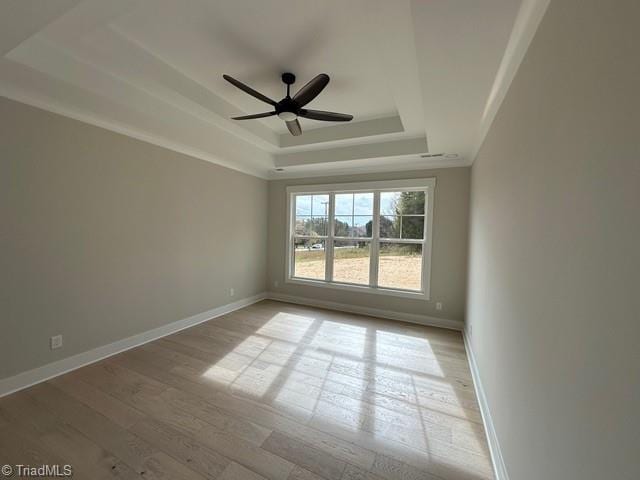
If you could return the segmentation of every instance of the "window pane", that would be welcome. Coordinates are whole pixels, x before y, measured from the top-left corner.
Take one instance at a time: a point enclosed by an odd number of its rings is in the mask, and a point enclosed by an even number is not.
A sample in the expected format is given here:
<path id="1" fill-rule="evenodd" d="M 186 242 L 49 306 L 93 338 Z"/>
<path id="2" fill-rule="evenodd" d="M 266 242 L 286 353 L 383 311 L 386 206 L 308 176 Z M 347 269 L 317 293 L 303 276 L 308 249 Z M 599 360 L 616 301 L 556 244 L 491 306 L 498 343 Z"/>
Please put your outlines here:
<path id="1" fill-rule="evenodd" d="M 369 285 L 370 249 L 370 242 L 347 240 L 335 240 L 334 248 L 333 281 L 365 285 Z"/>
<path id="2" fill-rule="evenodd" d="M 320 195 L 312 195 L 312 206 L 313 210 L 312 215 L 315 216 L 328 216 L 329 212 L 329 194 L 322 194 Z"/>
<path id="3" fill-rule="evenodd" d="M 425 214 L 425 191 L 414 191 L 412 192 L 401 192 L 399 200 L 399 204 L 401 213 L 405 215 L 410 214 Z"/>
<path id="4" fill-rule="evenodd" d="M 369 193 L 358 193 L 354 194 L 354 215 L 366 215 L 370 216 L 373 215 L 373 192 Z"/>
<path id="5" fill-rule="evenodd" d="M 424 232 L 424 216 L 402 216 L 402 239 L 422 239 Z"/>
<path id="6" fill-rule="evenodd" d="M 325 280 L 325 240 L 321 239 L 304 239 L 296 238 L 294 241 L 294 271 L 293 276 L 300 278 L 304 278 L 321 280 Z"/>
<path id="7" fill-rule="evenodd" d="M 311 207 L 312 195 L 299 195 L 295 197 L 295 207 L 296 215 L 311 215 Z"/>
<path id="8" fill-rule="evenodd" d="M 371 216 L 353 216 L 353 226 L 351 234 L 352 237 L 371 237 L 372 227 L 373 220 Z"/>
<path id="9" fill-rule="evenodd" d="M 410 290 L 421 290 L 422 266 L 422 245 L 380 242 L 380 248 L 378 274 L 378 286 L 383 287 Z"/>
<path id="10" fill-rule="evenodd" d="M 306 224 L 310 219 L 312 217 L 306 216 L 296 216 L 294 234 L 297 235 L 305 235 L 306 228 Z"/>
<path id="11" fill-rule="evenodd" d="M 406 191 L 404 192 L 382 192 L 380 196 L 380 203 L 381 215 L 420 214 L 424 214 L 425 210 L 425 191 Z"/>
<path id="12" fill-rule="evenodd" d="M 353 215 L 353 194 L 349 193 L 350 194 L 335 194 L 335 215 Z"/>
<path id="13" fill-rule="evenodd" d="M 397 216 L 380 216 L 380 238 L 400 238 L 400 225 L 401 217 Z"/>
<path id="14" fill-rule="evenodd" d="M 381 192 L 380 197 L 380 211 L 381 215 L 395 215 L 399 213 L 399 201 L 401 192 Z"/>
<path id="15" fill-rule="evenodd" d="M 350 232 L 352 231 L 353 223 L 353 216 L 336 216 L 334 222 L 334 236 L 340 236 L 345 237 L 350 236 Z"/>
<path id="16" fill-rule="evenodd" d="M 297 216 L 295 226 L 295 235 L 318 236 L 328 236 L 328 217 L 319 217 Z"/>

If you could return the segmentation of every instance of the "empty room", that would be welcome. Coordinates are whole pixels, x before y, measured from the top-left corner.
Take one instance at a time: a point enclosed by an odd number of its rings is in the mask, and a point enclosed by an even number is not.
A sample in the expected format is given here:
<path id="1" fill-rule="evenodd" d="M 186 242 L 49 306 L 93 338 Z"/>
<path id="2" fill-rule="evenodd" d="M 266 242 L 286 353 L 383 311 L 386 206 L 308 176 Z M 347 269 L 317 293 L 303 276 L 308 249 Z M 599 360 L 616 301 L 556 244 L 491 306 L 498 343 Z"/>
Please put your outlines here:
<path id="1" fill-rule="evenodd" d="M 5 0 L 0 3 L 0 478 L 292 480 L 639 480 L 640 474 L 640 2 L 627 0 Z"/>

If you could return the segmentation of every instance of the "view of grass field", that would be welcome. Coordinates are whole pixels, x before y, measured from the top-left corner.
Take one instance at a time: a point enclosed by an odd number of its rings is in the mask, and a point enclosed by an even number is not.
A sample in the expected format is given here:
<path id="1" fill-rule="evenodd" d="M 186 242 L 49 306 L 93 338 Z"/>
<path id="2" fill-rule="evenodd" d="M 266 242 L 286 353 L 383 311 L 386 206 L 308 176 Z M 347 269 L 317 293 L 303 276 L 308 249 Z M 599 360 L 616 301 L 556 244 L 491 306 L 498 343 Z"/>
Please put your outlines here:
<path id="1" fill-rule="evenodd" d="M 382 287 L 416 290 L 421 290 L 421 273 L 422 261 L 421 246 L 391 244 L 381 246 L 378 273 L 378 284 Z M 369 248 L 367 246 L 362 248 L 336 248 L 334 252 L 334 281 L 361 284 L 369 284 Z M 295 251 L 295 276 L 301 278 L 324 279 L 325 271 L 325 255 L 324 250 L 312 250 L 300 249 Z"/>

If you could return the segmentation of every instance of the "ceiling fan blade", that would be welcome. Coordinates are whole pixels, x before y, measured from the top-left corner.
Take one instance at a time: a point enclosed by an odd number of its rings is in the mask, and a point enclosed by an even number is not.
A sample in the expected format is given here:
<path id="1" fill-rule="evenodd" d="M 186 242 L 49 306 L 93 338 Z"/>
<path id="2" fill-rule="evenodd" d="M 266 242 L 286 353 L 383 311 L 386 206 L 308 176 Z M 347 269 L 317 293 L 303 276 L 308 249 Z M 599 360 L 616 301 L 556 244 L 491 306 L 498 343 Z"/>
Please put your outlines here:
<path id="1" fill-rule="evenodd" d="M 298 120 L 297 119 L 292 121 L 287 121 L 286 124 L 288 129 L 293 136 L 298 136 L 302 134 L 302 131 L 301 126 Z"/>
<path id="2" fill-rule="evenodd" d="M 297 92 L 293 98 L 294 101 L 301 107 L 312 101 L 326 86 L 329 82 L 330 78 L 327 74 L 322 73 L 316 76 Z"/>
<path id="3" fill-rule="evenodd" d="M 273 112 L 268 112 L 256 114 L 241 116 L 237 117 L 233 117 L 230 119 L 237 120 L 257 119 L 260 118 L 269 117 L 277 114 L 274 110 Z"/>
<path id="4" fill-rule="evenodd" d="M 273 100 L 258 92 L 250 87 L 228 75 L 224 74 L 223 77 L 227 81 L 250 95 L 260 100 L 273 106 L 276 106 L 277 103 Z"/>
<path id="5" fill-rule="evenodd" d="M 345 122 L 353 120 L 353 115 L 346 114 L 333 112 L 315 110 L 301 109 L 299 113 L 299 116 L 310 119 L 324 121 Z"/>

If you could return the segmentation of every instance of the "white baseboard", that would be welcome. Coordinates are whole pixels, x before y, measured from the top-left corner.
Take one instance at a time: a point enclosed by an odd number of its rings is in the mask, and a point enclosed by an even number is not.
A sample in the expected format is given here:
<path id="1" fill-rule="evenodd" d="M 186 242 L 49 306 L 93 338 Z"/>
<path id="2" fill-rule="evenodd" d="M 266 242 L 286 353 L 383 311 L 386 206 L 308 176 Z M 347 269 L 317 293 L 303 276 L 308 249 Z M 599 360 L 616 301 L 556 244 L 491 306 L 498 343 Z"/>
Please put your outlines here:
<path id="1" fill-rule="evenodd" d="M 425 315 L 412 314 L 359 306 L 290 295 L 273 292 L 268 292 L 268 298 L 273 300 L 334 310 L 371 316 L 376 317 L 403 321 L 428 326 L 433 326 L 462 331 L 464 326 L 464 322 L 454 320 L 438 318 Z"/>
<path id="2" fill-rule="evenodd" d="M 23 372 L 11 377 L 0 379 L 0 397 L 4 396 L 17 391 L 95 362 L 124 351 L 193 326 L 211 319 L 231 312 L 255 303 L 267 298 L 266 292 L 239 300 L 151 330 L 78 354 Z"/>
<path id="3" fill-rule="evenodd" d="M 496 480 L 509 480 L 508 475 L 490 412 L 487 400 L 481 380 L 475 358 L 466 330 L 463 330 L 463 336 L 468 360 L 474 385 L 475 392 L 479 403 L 481 414 L 487 437 Z"/>

